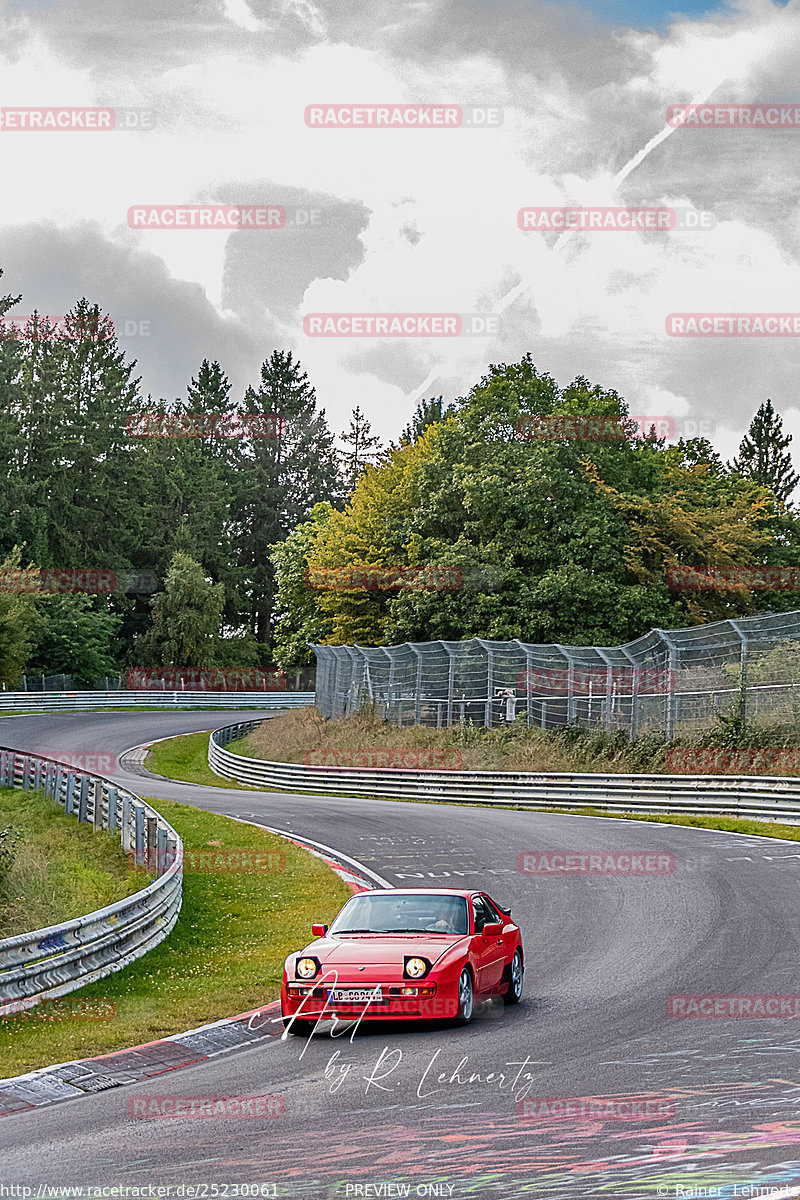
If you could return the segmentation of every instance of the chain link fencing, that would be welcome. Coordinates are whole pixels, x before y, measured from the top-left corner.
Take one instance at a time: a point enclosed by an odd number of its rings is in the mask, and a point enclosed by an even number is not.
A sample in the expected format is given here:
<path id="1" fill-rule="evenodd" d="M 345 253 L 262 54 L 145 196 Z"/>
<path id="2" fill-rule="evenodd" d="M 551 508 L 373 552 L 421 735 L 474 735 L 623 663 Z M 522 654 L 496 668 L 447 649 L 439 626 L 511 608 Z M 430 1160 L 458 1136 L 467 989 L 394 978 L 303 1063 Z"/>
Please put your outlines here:
<path id="1" fill-rule="evenodd" d="M 381 717 L 400 726 L 410 724 L 447 727 L 468 722 L 490 728 L 521 721 L 546 730 L 572 723 L 608 730 L 623 728 L 633 735 L 662 729 L 668 738 L 707 727 L 715 715 L 741 710 L 751 722 L 800 720 L 800 611 L 726 620 L 677 630 L 655 629 L 625 645 L 612 647 L 529 644 L 519 641 L 440 641 L 383 647 L 314 645 L 317 660 L 316 707 L 328 718 L 351 715 L 368 703 Z"/>

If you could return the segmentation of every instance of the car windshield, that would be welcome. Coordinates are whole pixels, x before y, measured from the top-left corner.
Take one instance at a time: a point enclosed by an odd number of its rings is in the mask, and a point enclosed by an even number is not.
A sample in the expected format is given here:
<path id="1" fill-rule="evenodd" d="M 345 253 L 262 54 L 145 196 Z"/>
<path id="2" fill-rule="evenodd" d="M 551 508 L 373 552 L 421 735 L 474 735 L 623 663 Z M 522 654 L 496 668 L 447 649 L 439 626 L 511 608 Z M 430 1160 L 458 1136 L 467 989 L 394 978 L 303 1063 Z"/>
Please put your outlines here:
<path id="1" fill-rule="evenodd" d="M 330 934 L 355 933 L 410 933 L 425 932 L 464 935 L 468 932 L 467 904 L 464 897 L 420 893 L 411 895 L 387 895 L 373 894 L 354 897 L 344 908 L 330 928 Z"/>

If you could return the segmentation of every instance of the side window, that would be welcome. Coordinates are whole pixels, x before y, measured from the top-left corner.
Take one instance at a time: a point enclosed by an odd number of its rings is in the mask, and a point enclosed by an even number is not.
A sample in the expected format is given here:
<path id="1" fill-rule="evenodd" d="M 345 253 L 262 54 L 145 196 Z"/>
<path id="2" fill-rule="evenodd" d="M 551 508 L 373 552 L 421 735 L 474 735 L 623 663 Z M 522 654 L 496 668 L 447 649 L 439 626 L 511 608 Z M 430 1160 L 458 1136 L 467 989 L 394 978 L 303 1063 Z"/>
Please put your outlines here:
<path id="1" fill-rule="evenodd" d="M 482 932 L 486 923 L 492 921 L 492 916 L 488 907 L 481 897 L 475 896 L 472 900 L 475 922 L 475 933 L 478 934 Z"/>
<path id="2" fill-rule="evenodd" d="M 488 919 L 492 922 L 500 922 L 505 924 L 506 918 L 499 910 L 493 901 L 488 897 L 484 895 L 481 898 L 487 906 L 490 915 Z"/>

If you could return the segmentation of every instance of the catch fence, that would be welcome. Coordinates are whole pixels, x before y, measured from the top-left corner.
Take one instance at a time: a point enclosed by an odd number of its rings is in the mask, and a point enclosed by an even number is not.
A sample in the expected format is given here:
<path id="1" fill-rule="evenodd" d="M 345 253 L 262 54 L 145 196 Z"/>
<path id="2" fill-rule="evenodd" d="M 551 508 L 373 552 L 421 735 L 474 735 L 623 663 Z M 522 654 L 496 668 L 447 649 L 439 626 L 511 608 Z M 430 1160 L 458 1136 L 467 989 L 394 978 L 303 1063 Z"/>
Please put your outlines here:
<path id="1" fill-rule="evenodd" d="M 380 647 L 316 645 L 317 677 L 315 704 L 325 716 L 334 718 L 355 713 L 366 703 L 392 723 L 449 727 L 468 722 L 490 728 L 520 721 L 546 730 L 572 723 L 608 730 L 624 728 L 633 736 L 649 730 L 663 730 L 667 737 L 707 726 L 716 714 L 743 711 L 749 721 L 800 719 L 800 611 L 725 620 L 677 630 L 655 629 L 625 645 L 605 647 L 479 640 L 418 643 Z"/>

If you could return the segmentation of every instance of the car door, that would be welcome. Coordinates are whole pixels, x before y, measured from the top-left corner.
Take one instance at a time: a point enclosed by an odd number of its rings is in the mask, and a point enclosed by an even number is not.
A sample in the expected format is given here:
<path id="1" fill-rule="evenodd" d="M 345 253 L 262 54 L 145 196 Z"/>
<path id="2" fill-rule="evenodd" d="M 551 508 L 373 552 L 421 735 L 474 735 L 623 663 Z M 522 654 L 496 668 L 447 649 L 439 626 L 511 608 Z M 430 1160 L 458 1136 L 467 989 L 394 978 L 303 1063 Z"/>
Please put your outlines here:
<path id="1" fill-rule="evenodd" d="M 477 974 L 476 991 L 483 993 L 490 992 L 499 986 L 505 960 L 504 937 L 483 938 L 484 925 L 497 923 L 497 917 L 481 895 L 473 895 L 472 900 L 475 933 L 473 944 Z"/>

